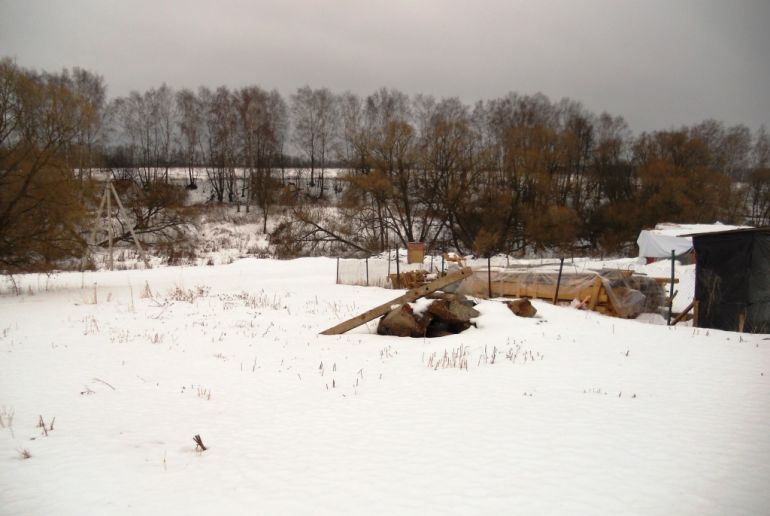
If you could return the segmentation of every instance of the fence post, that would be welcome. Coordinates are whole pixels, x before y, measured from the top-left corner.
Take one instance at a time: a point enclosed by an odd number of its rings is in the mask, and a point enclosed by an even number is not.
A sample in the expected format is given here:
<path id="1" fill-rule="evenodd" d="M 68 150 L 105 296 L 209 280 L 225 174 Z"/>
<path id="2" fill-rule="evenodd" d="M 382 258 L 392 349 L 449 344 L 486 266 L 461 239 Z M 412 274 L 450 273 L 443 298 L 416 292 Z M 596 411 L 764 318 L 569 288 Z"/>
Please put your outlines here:
<path id="1" fill-rule="evenodd" d="M 562 273 L 564 261 L 564 257 L 560 258 L 560 265 L 555 292 L 553 300 L 553 304 L 556 305 L 558 302 L 558 297 L 560 285 L 560 282 L 562 277 Z"/>
<path id="2" fill-rule="evenodd" d="M 488 258 L 488 298 L 491 299 L 492 297 L 492 292 L 491 271 L 491 255 L 489 255 Z"/>
<path id="3" fill-rule="evenodd" d="M 675 252 L 673 249 L 671 252 L 671 277 L 669 297 L 669 308 L 668 312 L 667 325 L 671 324 L 672 311 L 673 307 L 674 288 L 675 270 Z"/>
<path id="4" fill-rule="evenodd" d="M 368 257 L 366 257 L 366 279 L 366 285 L 368 288 L 369 284 L 369 272 L 368 261 Z"/>
<path id="5" fill-rule="evenodd" d="M 336 284 L 339 284 L 339 275 L 340 263 L 340 259 L 341 258 L 337 257 L 336 268 Z"/>
<path id="6" fill-rule="evenodd" d="M 395 255 L 396 271 L 398 287 L 396 288 L 402 288 L 401 285 L 400 274 L 399 253 L 399 248 L 400 247 L 396 246 L 396 257 Z"/>

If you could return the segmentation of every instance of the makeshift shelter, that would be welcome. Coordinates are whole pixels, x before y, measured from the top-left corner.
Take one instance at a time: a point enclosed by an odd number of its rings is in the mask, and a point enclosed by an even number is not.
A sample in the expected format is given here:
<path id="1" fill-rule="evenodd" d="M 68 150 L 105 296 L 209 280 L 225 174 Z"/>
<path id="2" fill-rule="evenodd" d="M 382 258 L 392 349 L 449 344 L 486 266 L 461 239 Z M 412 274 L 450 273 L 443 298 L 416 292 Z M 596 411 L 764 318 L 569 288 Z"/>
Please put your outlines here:
<path id="1" fill-rule="evenodd" d="M 755 333 L 770 333 L 770 227 L 745 229 L 692 235 L 696 256 L 695 308 L 698 327 Z"/>
<path id="2" fill-rule="evenodd" d="M 462 281 L 455 292 L 478 297 L 516 297 L 537 298 L 557 302 L 576 302 L 588 309 L 609 315 L 627 318 L 633 318 L 644 312 L 657 312 L 659 307 L 665 303 L 665 293 L 660 280 L 646 276 L 634 275 L 632 271 L 625 271 L 610 269 L 597 271 L 569 272 L 560 273 L 552 270 L 524 270 L 513 268 L 494 268 L 490 270 L 475 270 L 472 275 Z"/>
<path id="3" fill-rule="evenodd" d="M 639 256 L 645 258 L 650 262 L 660 259 L 671 258 L 672 250 L 681 263 L 690 263 L 689 256 L 693 247 L 691 235 L 712 232 L 716 232 L 744 228 L 746 226 L 729 226 L 718 222 L 714 224 L 689 224 L 659 223 L 652 229 L 641 231 L 637 240 L 637 244 L 639 248 Z"/>

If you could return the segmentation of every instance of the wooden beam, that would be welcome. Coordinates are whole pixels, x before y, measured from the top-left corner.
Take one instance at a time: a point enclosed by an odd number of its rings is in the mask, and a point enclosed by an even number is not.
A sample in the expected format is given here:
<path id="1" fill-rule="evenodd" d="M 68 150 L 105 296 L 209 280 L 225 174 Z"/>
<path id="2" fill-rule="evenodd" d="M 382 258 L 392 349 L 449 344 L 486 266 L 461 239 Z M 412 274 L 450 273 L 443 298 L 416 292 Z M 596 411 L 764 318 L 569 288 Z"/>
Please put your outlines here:
<path id="1" fill-rule="evenodd" d="M 473 269 L 466 267 L 460 270 L 439 278 L 430 283 L 408 291 L 403 295 L 391 301 L 369 310 L 362 314 L 321 332 L 322 335 L 339 335 L 366 323 L 391 311 L 395 305 L 402 305 L 416 300 L 442 288 L 457 282 L 471 275 Z"/>
<path id="2" fill-rule="evenodd" d="M 693 300 L 685 309 L 684 311 L 677 315 L 675 319 L 671 322 L 671 326 L 673 326 L 682 321 L 687 314 L 692 310 L 695 305 L 695 301 Z"/>
<path id="3" fill-rule="evenodd" d="M 594 284 L 591 293 L 591 297 L 588 308 L 593 311 L 595 309 L 599 299 L 600 292 L 603 286 L 601 277 L 597 276 L 594 281 Z"/>
<path id="4" fill-rule="evenodd" d="M 693 301 L 694 305 L 693 314 L 693 327 L 699 327 L 699 299 L 698 301 L 697 299 Z"/>

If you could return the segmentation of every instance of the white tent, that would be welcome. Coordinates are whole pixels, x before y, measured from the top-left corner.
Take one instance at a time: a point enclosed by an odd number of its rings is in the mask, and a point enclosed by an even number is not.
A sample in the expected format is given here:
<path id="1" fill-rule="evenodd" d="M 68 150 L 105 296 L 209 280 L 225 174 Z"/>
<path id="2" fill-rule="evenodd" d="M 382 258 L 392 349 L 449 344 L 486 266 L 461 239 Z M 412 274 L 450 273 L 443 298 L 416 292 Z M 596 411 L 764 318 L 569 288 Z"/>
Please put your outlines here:
<path id="1" fill-rule="evenodd" d="M 663 223 L 657 224 L 655 229 L 641 231 L 637 240 L 639 248 L 639 256 L 647 258 L 670 258 L 673 249 L 675 255 L 679 256 L 688 252 L 692 249 L 692 238 L 687 235 L 744 228 L 747 226 L 737 226 L 725 225 L 718 222 L 714 224 L 685 224 Z"/>

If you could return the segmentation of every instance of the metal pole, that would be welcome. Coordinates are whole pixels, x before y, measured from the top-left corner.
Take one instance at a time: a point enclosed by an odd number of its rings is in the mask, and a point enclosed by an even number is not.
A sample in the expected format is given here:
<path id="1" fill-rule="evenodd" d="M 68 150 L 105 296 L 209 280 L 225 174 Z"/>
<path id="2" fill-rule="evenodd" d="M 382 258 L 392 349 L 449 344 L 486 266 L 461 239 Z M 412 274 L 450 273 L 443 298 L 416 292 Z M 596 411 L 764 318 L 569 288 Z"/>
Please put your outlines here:
<path id="1" fill-rule="evenodd" d="M 671 252 L 671 277 L 669 297 L 669 307 L 667 321 L 667 325 L 671 324 L 672 311 L 673 307 L 674 288 L 675 272 L 675 252 L 673 249 Z"/>
<path id="2" fill-rule="evenodd" d="M 108 234 L 109 262 L 109 270 L 113 270 L 113 243 L 112 220 L 111 197 L 108 192 L 107 197 L 107 206 L 108 228 L 107 226 Z"/>
<path id="3" fill-rule="evenodd" d="M 488 258 L 488 298 L 491 299 L 492 297 L 492 292 L 491 271 L 491 255 L 489 255 Z"/>
<path id="4" fill-rule="evenodd" d="M 558 297 L 560 285 L 560 283 L 562 276 L 563 267 L 564 261 L 564 257 L 560 258 L 560 265 L 555 292 L 553 300 L 553 304 L 556 305 L 558 301 Z"/>
<path id="5" fill-rule="evenodd" d="M 396 246 L 396 253 L 395 257 L 396 269 L 397 280 L 398 286 L 397 288 L 401 288 L 400 272 L 399 257 L 399 248 L 400 247 Z"/>

